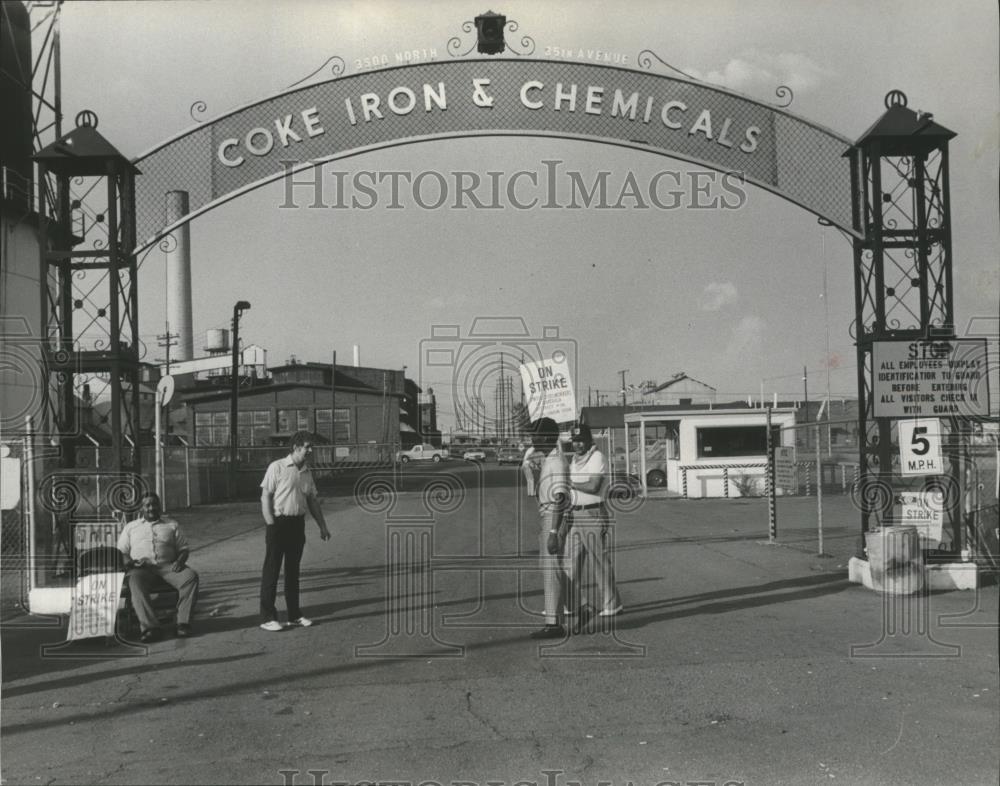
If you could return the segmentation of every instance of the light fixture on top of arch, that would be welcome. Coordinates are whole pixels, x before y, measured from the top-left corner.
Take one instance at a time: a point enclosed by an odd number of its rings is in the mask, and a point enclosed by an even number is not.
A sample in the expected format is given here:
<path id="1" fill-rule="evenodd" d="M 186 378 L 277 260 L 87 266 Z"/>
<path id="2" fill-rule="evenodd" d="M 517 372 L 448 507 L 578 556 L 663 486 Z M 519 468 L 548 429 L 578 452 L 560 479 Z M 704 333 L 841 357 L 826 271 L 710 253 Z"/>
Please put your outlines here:
<path id="1" fill-rule="evenodd" d="M 464 47 L 462 39 L 457 35 L 448 40 L 446 49 L 451 57 L 465 57 L 475 49 L 481 54 L 494 55 L 507 52 L 520 57 L 533 55 L 535 48 L 535 42 L 530 36 L 522 35 L 518 42 L 519 49 L 514 47 L 505 37 L 507 33 L 515 33 L 519 27 L 517 20 L 509 20 L 505 15 L 490 10 L 462 23 L 462 30 L 465 34 L 476 33 L 476 39 L 465 51 L 461 51 Z"/>
<path id="2" fill-rule="evenodd" d="M 484 14 L 478 15 L 474 20 L 477 33 L 477 51 L 482 54 L 496 55 L 503 52 L 506 47 L 504 37 L 504 27 L 506 23 L 506 16 L 489 11 Z"/>

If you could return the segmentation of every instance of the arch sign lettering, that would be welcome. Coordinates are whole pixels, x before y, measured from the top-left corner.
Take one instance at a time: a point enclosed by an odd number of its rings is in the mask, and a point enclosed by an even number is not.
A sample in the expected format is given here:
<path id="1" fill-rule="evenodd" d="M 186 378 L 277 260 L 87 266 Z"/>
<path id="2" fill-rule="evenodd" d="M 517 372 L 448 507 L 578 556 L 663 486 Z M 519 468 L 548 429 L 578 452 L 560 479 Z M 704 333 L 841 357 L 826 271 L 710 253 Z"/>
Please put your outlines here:
<path id="1" fill-rule="evenodd" d="M 645 151 L 705 166 L 721 172 L 731 172 L 798 205 L 860 239 L 851 221 L 851 163 L 843 155 L 852 141 L 780 109 L 710 85 L 623 67 L 537 59 L 501 60 L 467 59 L 421 63 L 337 78 L 284 92 L 228 113 L 178 135 L 135 161 L 142 173 L 136 184 L 137 251 L 150 246 L 177 226 L 245 192 L 319 164 L 402 144 L 474 136 L 533 136 L 585 140 Z M 163 226 L 164 194 L 178 190 L 189 192 L 189 212 L 170 226 Z"/>

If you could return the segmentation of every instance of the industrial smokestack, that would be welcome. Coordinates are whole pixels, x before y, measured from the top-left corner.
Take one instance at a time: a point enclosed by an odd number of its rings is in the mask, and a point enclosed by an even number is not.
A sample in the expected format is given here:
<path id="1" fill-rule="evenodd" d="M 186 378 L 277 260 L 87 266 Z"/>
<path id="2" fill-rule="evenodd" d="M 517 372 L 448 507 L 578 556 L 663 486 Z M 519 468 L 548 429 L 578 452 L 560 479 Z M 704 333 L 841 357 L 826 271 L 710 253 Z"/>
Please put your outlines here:
<path id="1" fill-rule="evenodd" d="M 170 332 L 176 334 L 178 339 L 174 357 L 179 361 L 192 360 L 194 356 L 193 345 L 190 240 L 189 223 L 185 223 L 171 232 L 176 241 L 166 255 L 167 307 L 167 320 Z M 170 191 L 165 194 L 165 226 L 169 226 L 189 212 L 189 196 L 187 191 Z"/>
<path id="2" fill-rule="evenodd" d="M 355 344 L 353 347 L 353 367 L 360 367 L 360 350 L 359 345 Z"/>

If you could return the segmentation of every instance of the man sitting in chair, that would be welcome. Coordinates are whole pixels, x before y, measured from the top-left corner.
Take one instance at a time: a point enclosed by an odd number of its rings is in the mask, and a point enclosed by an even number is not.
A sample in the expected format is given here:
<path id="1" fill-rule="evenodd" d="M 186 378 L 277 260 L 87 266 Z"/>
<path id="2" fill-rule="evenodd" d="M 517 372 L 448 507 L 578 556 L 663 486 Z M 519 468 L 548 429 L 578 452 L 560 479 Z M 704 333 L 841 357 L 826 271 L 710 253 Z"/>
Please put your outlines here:
<path id="1" fill-rule="evenodd" d="M 117 547 L 124 557 L 124 566 L 127 571 L 132 603 L 140 622 L 142 642 L 152 642 L 162 635 L 152 605 L 150 595 L 161 580 L 175 588 L 179 596 L 177 607 L 177 636 L 184 637 L 191 635 L 190 620 L 199 584 L 198 574 L 186 565 L 189 554 L 187 541 L 175 519 L 161 516 L 161 503 L 157 494 L 149 493 L 143 497 L 140 510 L 143 516 L 126 524 L 119 537 Z"/>

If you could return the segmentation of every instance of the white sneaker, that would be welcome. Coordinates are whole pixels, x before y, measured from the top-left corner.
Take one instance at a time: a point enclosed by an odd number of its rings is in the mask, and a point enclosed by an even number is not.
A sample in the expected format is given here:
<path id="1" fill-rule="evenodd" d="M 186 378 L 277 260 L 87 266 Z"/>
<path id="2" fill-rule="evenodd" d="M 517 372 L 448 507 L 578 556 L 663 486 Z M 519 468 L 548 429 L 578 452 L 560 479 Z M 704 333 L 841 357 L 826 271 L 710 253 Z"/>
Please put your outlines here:
<path id="1" fill-rule="evenodd" d="M 623 611 L 623 606 L 624 605 L 620 604 L 616 607 L 612 608 L 606 608 L 601 611 L 599 615 L 602 617 L 615 616 L 619 614 Z"/>
<path id="2" fill-rule="evenodd" d="M 309 627 L 314 623 L 308 618 L 304 617 L 300 617 L 290 621 L 288 626 Z"/>
<path id="3" fill-rule="evenodd" d="M 272 620 L 265 623 L 262 623 L 259 627 L 263 630 L 271 632 L 278 632 L 283 630 L 285 626 L 276 620 Z"/>

